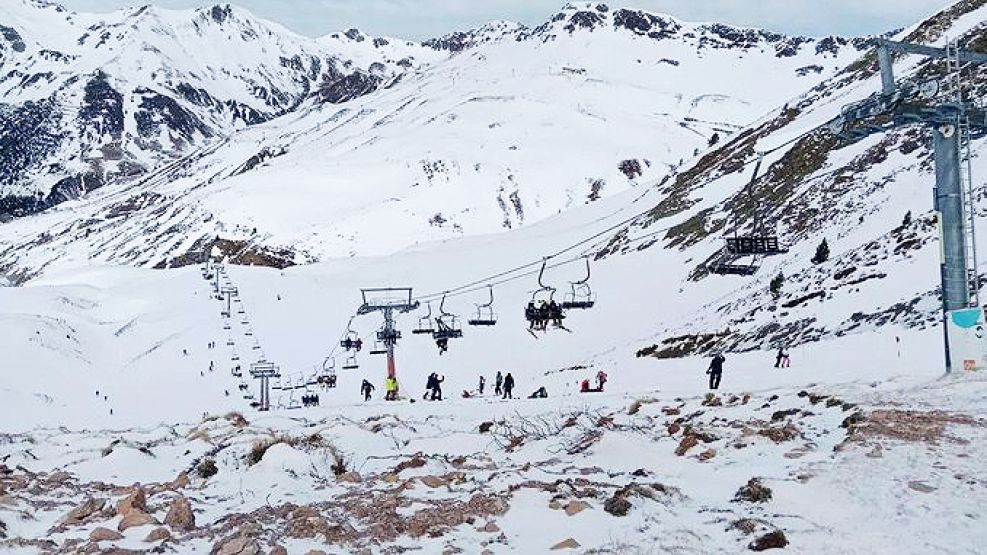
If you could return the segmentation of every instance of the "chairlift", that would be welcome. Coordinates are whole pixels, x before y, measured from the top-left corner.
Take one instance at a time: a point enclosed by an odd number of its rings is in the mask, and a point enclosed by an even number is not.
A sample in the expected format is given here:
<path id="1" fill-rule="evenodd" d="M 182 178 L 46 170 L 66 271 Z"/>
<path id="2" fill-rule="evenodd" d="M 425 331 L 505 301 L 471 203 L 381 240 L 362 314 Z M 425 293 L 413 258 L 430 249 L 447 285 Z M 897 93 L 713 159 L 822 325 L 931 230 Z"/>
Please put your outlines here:
<path id="1" fill-rule="evenodd" d="M 754 214 L 753 223 L 749 234 L 740 235 L 741 226 L 736 208 L 733 215 L 735 220 L 733 235 L 724 238 L 725 244 L 716 257 L 706 266 L 709 272 L 719 275 L 738 275 L 747 276 L 755 274 L 759 268 L 760 257 L 788 253 L 788 248 L 781 245 L 775 230 L 768 230 L 763 221 L 760 212 L 760 202 L 757 201 L 754 192 L 765 153 L 758 153 L 758 158 L 750 181 L 746 189 L 752 203 Z M 747 263 L 740 261 L 746 257 L 751 257 Z"/>
<path id="2" fill-rule="evenodd" d="M 441 339 L 460 338 L 463 334 L 461 327 L 458 323 L 458 318 L 456 315 L 446 312 L 444 308 L 444 304 L 446 299 L 446 294 L 444 294 L 440 303 L 440 312 L 439 316 L 435 318 L 436 329 L 433 333 L 433 339 Z"/>
<path id="3" fill-rule="evenodd" d="M 436 328 L 433 332 L 432 336 L 439 350 L 440 355 L 447 351 L 449 338 L 450 339 L 463 337 L 463 332 L 458 322 L 458 318 L 453 314 L 446 312 L 444 308 L 444 304 L 446 299 L 446 294 L 443 294 L 442 300 L 440 304 L 440 315 L 434 319 Z"/>
<path id="4" fill-rule="evenodd" d="M 525 318 L 529 321 L 529 330 L 536 330 L 545 331 L 549 322 L 554 322 L 556 328 L 561 328 L 566 315 L 562 307 L 554 301 L 554 296 L 557 290 L 543 282 L 544 273 L 547 266 L 548 258 L 544 258 L 538 277 L 539 288 L 534 291 L 530 300 L 524 311 Z"/>
<path id="5" fill-rule="evenodd" d="M 231 338 L 230 338 L 226 341 L 226 345 L 229 346 L 233 346 L 235 343 L 233 339 Z"/>
<path id="6" fill-rule="evenodd" d="M 348 352 L 352 351 L 355 352 L 359 352 L 362 348 L 363 342 L 357 331 L 353 330 L 351 326 L 353 318 L 351 317 L 347 325 L 347 329 L 344 337 L 340 342 L 340 346 L 344 348 Z"/>
<path id="7" fill-rule="evenodd" d="M 369 351 L 369 355 L 383 355 L 388 353 L 387 347 L 383 341 L 379 340 L 375 340 L 372 345 Z"/>
<path id="8" fill-rule="evenodd" d="M 231 328 L 231 326 L 228 321 L 223 324 L 223 329 L 226 330 L 230 330 Z"/>
<path id="9" fill-rule="evenodd" d="M 424 334 L 432 334 L 435 330 L 432 315 L 432 311 L 430 302 L 427 303 L 428 311 L 427 316 L 419 317 L 417 326 L 412 331 L 412 333 L 417 335 Z"/>
<path id="10" fill-rule="evenodd" d="M 560 306 L 564 309 L 591 309 L 595 304 L 596 296 L 589 284 L 591 273 L 590 262 L 589 257 L 584 257 L 586 264 L 586 277 L 580 281 L 570 282 L 571 291 L 565 295 L 564 299 Z"/>
<path id="11" fill-rule="evenodd" d="M 342 365 L 342 369 L 349 370 L 358 369 L 359 367 L 358 361 L 355 353 L 350 353 Z"/>
<path id="12" fill-rule="evenodd" d="M 497 322 L 497 317 L 493 310 L 493 305 L 494 299 L 492 286 L 488 284 L 489 300 L 486 304 L 480 304 L 476 305 L 476 317 L 468 319 L 467 324 L 474 326 L 494 326 Z"/>
<path id="13" fill-rule="evenodd" d="M 242 372 L 239 365 L 238 365 L 231 369 L 231 374 L 236 377 L 242 377 Z"/>

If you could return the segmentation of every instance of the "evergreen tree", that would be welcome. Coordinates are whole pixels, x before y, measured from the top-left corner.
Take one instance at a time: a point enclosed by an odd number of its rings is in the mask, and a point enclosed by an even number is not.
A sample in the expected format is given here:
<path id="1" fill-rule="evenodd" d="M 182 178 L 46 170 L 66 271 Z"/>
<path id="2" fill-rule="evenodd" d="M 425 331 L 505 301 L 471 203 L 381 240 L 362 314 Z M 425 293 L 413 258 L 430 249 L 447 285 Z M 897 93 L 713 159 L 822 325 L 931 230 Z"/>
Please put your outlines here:
<path id="1" fill-rule="evenodd" d="M 785 278 L 782 272 L 779 272 L 771 281 L 769 287 L 770 292 L 773 298 L 777 300 L 780 296 L 782 287 L 784 283 Z"/>
<path id="2" fill-rule="evenodd" d="M 820 264 L 828 260 L 830 255 L 830 251 L 827 240 L 824 238 L 817 248 L 814 257 L 810 260 L 814 264 Z"/>

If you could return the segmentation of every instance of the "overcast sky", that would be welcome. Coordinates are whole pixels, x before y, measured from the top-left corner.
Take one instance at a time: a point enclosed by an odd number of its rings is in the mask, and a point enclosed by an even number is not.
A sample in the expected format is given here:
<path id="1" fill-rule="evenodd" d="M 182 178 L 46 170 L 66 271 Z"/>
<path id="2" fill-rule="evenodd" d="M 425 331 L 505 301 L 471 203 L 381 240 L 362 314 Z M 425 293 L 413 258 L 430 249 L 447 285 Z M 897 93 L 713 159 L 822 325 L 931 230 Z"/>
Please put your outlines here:
<path id="1" fill-rule="evenodd" d="M 443 35 L 454 30 L 470 28 L 495 19 L 507 19 L 529 24 L 541 23 L 565 4 L 564 0 L 240 0 L 231 3 L 245 7 L 259 16 L 276 21 L 297 32 L 315 37 L 355 26 L 370 34 L 419 39 Z M 949 0 L 628 0 L 608 3 L 611 7 L 626 6 L 671 14 L 688 21 L 713 21 L 766 28 L 791 34 L 824 35 L 834 34 L 855 35 L 879 33 L 914 23 L 949 4 Z M 109 11 L 122 7 L 152 3 L 164 7 L 195 7 L 217 4 L 220 0 L 60 0 L 63 5 L 77 11 Z"/>

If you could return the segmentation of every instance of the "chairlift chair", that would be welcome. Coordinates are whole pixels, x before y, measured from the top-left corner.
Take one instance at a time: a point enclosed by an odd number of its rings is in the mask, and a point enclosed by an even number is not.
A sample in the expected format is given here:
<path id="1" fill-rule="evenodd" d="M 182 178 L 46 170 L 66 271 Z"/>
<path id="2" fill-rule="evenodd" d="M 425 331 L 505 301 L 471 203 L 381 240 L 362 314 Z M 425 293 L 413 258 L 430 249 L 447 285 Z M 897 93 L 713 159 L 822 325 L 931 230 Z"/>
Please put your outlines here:
<path id="1" fill-rule="evenodd" d="M 347 352 L 352 351 L 360 351 L 362 347 L 362 341 L 357 331 L 353 330 L 351 326 L 353 318 L 351 317 L 347 325 L 347 329 L 344 337 L 340 342 L 340 346 L 344 348 Z"/>
<path id="2" fill-rule="evenodd" d="M 788 248 L 781 245 L 775 230 L 768 230 L 763 221 L 760 212 L 760 204 L 755 197 L 755 186 L 758 180 L 764 155 L 758 152 L 758 158 L 750 181 L 746 189 L 753 205 L 754 217 L 750 233 L 740 234 L 739 214 L 735 211 L 733 215 L 735 220 L 733 235 L 724 237 L 724 245 L 717 256 L 707 266 L 708 272 L 719 275 L 732 275 L 749 276 L 755 274 L 760 267 L 759 261 L 760 257 L 788 253 Z M 752 259 L 745 263 L 741 261 L 748 256 Z"/>
<path id="3" fill-rule="evenodd" d="M 418 335 L 425 334 L 432 334 L 435 330 L 432 315 L 431 303 L 427 303 L 428 311 L 427 315 L 419 318 L 418 323 L 411 333 Z"/>
<path id="4" fill-rule="evenodd" d="M 231 326 L 228 321 L 223 324 L 223 329 L 226 330 L 230 330 L 231 328 Z"/>
<path id="5" fill-rule="evenodd" d="M 375 340 L 369 351 L 369 355 L 380 355 L 387 354 L 388 351 L 386 345 L 381 341 Z"/>
<path id="6" fill-rule="evenodd" d="M 458 318 L 456 315 L 449 313 L 444 310 L 444 305 L 447 294 L 443 294 L 442 300 L 440 303 L 440 314 L 435 320 L 436 328 L 432 334 L 434 339 L 444 339 L 459 338 L 463 336 L 463 332 L 458 322 Z"/>
<path id="7" fill-rule="evenodd" d="M 341 367 L 345 370 L 349 370 L 358 369 L 359 365 L 355 354 L 349 354 Z"/>
<path id="8" fill-rule="evenodd" d="M 467 324 L 474 326 L 494 326 L 497 322 L 497 317 L 493 310 L 493 304 L 494 300 L 492 286 L 488 284 L 489 300 L 487 303 L 476 305 L 476 316 L 467 320 Z"/>
<path id="9" fill-rule="evenodd" d="M 580 281 L 570 282 L 571 291 L 566 294 L 560 306 L 564 309 L 591 309 L 595 304 L 596 296 L 589 284 L 591 273 L 589 257 L 585 257 L 586 267 L 586 277 Z"/>
<path id="10" fill-rule="evenodd" d="M 561 305 L 557 305 L 559 311 L 555 314 L 546 313 L 546 309 L 541 307 L 544 305 L 551 306 L 554 301 L 554 296 L 557 290 L 554 287 L 544 284 L 543 280 L 544 272 L 547 266 L 548 259 L 545 258 L 538 275 L 538 282 L 539 288 L 534 291 L 528 305 L 524 311 L 525 317 L 532 325 L 531 329 L 538 329 L 537 323 L 545 323 L 553 320 L 560 322 L 565 319 L 566 315 Z M 540 329 L 547 330 L 547 325 Z"/>

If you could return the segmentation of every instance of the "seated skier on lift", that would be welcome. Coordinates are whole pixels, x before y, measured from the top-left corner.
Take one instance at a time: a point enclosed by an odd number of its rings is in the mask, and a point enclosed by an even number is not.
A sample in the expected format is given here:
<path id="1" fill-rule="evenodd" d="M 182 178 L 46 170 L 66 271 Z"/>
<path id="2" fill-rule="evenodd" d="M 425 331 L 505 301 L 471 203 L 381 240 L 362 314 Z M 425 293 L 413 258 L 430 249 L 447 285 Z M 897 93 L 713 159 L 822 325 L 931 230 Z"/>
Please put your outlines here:
<path id="1" fill-rule="evenodd" d="M 552 299 L 548 306 L 548 315 L 552 322 L 554 326 L 561 328 L 563 315 L 561 307 Z"/>
<path id="2" fill-rule="evenodd" d="M 529 329 L 534 329 L 537 327 L 538 319 L 538 311 L 535 305 L 534 301 L 530 301 L 525 309 L 525 317 L 529 322 Z"/>

